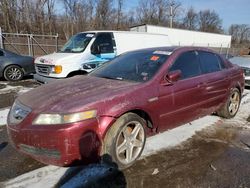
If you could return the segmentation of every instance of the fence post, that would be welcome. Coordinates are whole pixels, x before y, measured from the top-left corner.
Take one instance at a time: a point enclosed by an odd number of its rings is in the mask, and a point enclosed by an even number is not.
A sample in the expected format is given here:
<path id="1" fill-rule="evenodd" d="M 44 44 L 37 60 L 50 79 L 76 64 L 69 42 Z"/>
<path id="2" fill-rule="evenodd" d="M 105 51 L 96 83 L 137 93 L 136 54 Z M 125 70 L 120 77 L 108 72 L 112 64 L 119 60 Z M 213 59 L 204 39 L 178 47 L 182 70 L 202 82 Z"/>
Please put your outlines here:
<path id="1" fill-rule="evenodd" d="M 222 51 L 222 43 L 220 47 L 220 52 L 219 52 L 221 55 Z"/>
<path id="2" fill-rule="evenodd" d="M 227 48 L 226 55 L 226 59 L 228 57 L 230 46 L 230 45 L 229 43 Z"/>
<path id="3" fill-rule="evenodd" d="M 31 50 L 32 55 L 34 58 L 34 52 L 33 39 L 33 34 L 30 34 L 30 38 Z"/>
<path id="4" fill-rule="evenodd" d="M 56 35 L 56 52 L 58 52 L 58 32 Z"/>
<path id="5" fill-rule="evenodd" d="M 31 54 L 31 47 L 30 42 L 30 38 L 31 37 L 27 36 L 27 40 L 28 44 L 27 42 L 28 46 L 28 50 L 29 56 L 33 56 Z"/>
<path id="6" fill-rule="evenodd" d="M 3 48 L 3 41 L 2 30 L 0 26 L 0 48 L 4 49 Z"/>

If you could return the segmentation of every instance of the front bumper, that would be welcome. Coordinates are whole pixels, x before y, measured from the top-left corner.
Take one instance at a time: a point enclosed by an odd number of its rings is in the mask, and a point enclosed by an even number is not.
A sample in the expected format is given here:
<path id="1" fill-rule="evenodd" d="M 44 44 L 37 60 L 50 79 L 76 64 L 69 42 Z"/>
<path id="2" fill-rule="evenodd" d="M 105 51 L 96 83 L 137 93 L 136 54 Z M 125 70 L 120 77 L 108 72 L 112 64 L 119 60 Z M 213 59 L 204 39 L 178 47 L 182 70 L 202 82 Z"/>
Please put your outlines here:
<path id="1" fill-rule="evenodd" d="M 102 135 L 98 135 L 101 131 L 97 120 L 95 119 L 92 119 L 72 124 L 59 129 L 58 127 L 63 125 L 48 126 L 36 125 L 29 126 L 29 128 L 22 128 L 25 122 L 15 126 L 13 125 L 8 125 L 7 127 L 9 138 L 13 146 L 19 151 L 41 162 L 46 164 L 50 164 L 58 166 L 68 166 L 73 165 L 79 163 L 84 164 L 88 164 L 99 160 L 99 156 L 100 150 L 102 143 Z M 107 122 L 113 121 L 113 117 L 105 120 Z"/>
<path id="2" fill-rule="evenodd" d="M 35 75 L 34 73 L 34 79 L 38 82 L 43 83 L 47 84 L 45 83 L 49 83 L 59 80 L 57 79 L 62 79 L 64 78 L 59 78 L 47 77 L 40 75 L 36 73 Z"/>

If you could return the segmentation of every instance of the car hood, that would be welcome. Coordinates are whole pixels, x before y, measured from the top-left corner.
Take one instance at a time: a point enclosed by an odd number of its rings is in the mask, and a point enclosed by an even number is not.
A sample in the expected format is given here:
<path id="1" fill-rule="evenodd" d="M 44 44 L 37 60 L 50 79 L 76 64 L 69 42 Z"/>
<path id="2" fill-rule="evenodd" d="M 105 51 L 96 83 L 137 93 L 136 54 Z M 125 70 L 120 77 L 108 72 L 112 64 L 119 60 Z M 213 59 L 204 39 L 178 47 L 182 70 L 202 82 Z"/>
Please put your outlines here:
<path id="1" fill-rule="evenodd" d="M 51 53 L 53 54 L 49 54 L 44 56 L 38 57 L 35 59 L 35 63 L 44 64 L 53 64 L 53 65 L 57 63 L 58 63 L 58 61 L 66 62 L 65 61 L 65 60 L 69 60 L 73 58 L 74 58 L 75 61 L 75 58 L 79 58 L 81 57 L 81 53 Z"/>
<path id="2" fill-rule="evenodd" d="M 52 83 L 41 86 L 26 93 L 18 97 L 18 101 L 22 103 L 22 104 L 31 108 L 33 112 L 38 113 L 44 112 L 49 113 L 67 113 L 80 111 L 88 109 L 88 107 L 99 102 L 106 100 L 110 100 L 116 96 L 123 95 L 133 89 L 139 83 L 128 82 L 95 77 L 93 76 L 77 76 L 72 78 L 61 80 L 56 81 Z"/>
<path id="3" fill-rule="evenodd" d="M 250 56 L 246 56 L 242 57 L 234 57 L 229 59 L 230 62 L 234 64 L 238 65 L 242 67 L 246 67 L 250 68 Z"/>

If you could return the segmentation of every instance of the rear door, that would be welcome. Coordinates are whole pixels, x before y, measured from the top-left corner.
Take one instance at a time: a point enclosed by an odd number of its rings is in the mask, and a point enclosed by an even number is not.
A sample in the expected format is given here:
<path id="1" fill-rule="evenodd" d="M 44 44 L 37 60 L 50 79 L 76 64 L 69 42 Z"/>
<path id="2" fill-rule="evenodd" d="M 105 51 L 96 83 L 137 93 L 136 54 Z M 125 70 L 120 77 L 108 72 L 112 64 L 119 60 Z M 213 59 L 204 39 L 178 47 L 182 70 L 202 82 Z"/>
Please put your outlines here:
<path id="1" fill-rule="evenodd" d="M 204 85 L 205 85 L 204 90 L 204 94 L 206 99 L 207 99 L 205 104 L 203 105 L 207 110 L 211 112 L 213 111 L 212 107 L 216 108 L 221 102 L 222 104 L 224 100 L 228 94 L 228 92 L 230 84 L 230 74 L 226 68 L 225 67 L 222 61 L 218 55 L 214 53 L 203 51 L 198 51 L 199 61 L 200 59 L 200 65 L 202 73 L 204 76 L 205 80 Z"/>
<path id="2" fill-rule="evenodd" d="M 159 97 L 160 113 L 160 130 L 163 130 L 174 127 L 187 122 L 199 116 L 200 112 L 200 104 L 204 101 L 203 90 L 204 88 L 202 87 L 203 81 L 199 65 L 198 53 L 195 51 L 190 51 L 180 54 L 170 68 L 168 72 L 179 70 L 183 73 L 181 79 L 169 86 L 160 85 L 159 93 L 160 93 Z"/>

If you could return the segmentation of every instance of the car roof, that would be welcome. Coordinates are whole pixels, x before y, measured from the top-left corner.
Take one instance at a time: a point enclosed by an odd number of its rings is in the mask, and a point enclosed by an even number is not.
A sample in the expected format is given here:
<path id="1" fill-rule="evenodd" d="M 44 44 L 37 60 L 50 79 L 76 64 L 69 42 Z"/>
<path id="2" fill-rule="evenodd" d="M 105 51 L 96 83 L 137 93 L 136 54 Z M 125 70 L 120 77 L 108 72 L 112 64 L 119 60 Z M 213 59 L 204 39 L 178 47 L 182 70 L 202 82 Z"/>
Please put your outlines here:
<path id="1" fill-rule="evenodd" d="M 173 52 L 179 50 L 184 51 L 182 52 L 193 50 L 197 50 L 206 51 L 214 53 L 217 53 L 212 50 L 204 47 L 187 46 L 167 46 L 165 47 L 159 47 L 147 48 L 143 49 L 133 50 L 135 52 L 140 52 L 155 51 L 162 51 Z"/>
<path id="2" fill-rule="evenodd" d="M 14 52 L 4 49 L 0 48 L 0 50 L 4 52 L 6 54 L 4 55 L 11 56 L 19 56 L 21 55 L 17 54 Z"/>

